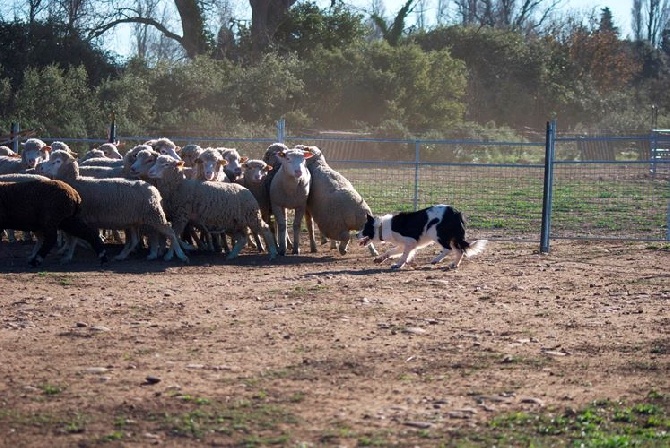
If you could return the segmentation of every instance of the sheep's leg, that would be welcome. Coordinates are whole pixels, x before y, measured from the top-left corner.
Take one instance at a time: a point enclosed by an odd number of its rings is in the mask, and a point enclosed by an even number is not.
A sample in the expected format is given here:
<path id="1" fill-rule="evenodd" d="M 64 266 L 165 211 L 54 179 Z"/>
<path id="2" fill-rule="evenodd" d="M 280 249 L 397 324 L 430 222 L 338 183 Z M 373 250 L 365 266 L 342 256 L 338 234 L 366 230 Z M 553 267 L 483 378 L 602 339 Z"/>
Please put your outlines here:
<path id="1" fill-rule="evenodd" d="M 375 257 L 379 255 L 379 254 L 375 247 L 373 243 L 369 243 L 367 246 L 371 256 Z"/>
<path id="2" fill-rule="evenodd" d="M 57 240 L 57 227 L 43 229 L 42 234 L 43 242 L 36 255 L 31 257 L 29 261 L 29 264 L 34 267 L 39 266 L 55 244 Z"/>
<path id="3" fill-rule="evenodd" d="M 79 238 L 89 243 L 102 263 L 106 262 L 107 258 L 105 253 L 104 242 L 97 229 L 92 228 L 77 216 L 72 216 L 62 221 L 59 227 L 65 232 L 75 238 L 69 238 L 72 242 L 73 246 L 77 244 L 76 239 Z M 72 259 L 71 253 L 68 261 Z"/>
<path id="4" fill-rule="evenodd" d="M 317 246 L 314 234 L 314 224 L 311 213 L 305 208 L 305 218 L 310 244 L 310 253 L 317 253 Z"/>
<path id="5" fill-rule="evenodd" d="M 302 220 L 305 215 L 305 207 L 299 207 L 295 209 L 295 214 L 293 224 L 292 226 L 293 230 L 293 248 L 292 253 L 297 256 L 300 252 L 300 234 L 302 226 Z M 312 241 L 313 239 L 313 228 L 312 230 Z M 308 226 L 311 228 L 311 224 Z"/>
<path id="6" fill-rule="evenodd" d="M 161 244 L 161 236 L 155 232 L 152 232 L 148 235 L 150 252 L 146 260 L 154 260 L 158 258 Z"/>
<path id="7" fill-rule="evenodd" d="M 249 232 L 252 234 L 254 243 L 255 243 L 255 249 L 260 253 L 262 253 L 264 249 L 263 243 L 262 243 L 260 235 L 256 232 Z"/>
<path id="8" fill-rule="evenodd" d="M 126 242 L 122 251 L 118 255 L 114 257 L 114 260 L 125 260 L 130 254 L 134 250 L 135 250 L 139 243 L 139 237 L 135 228 L 125 230 L 126 238 Z"/>
<path id="9" fill-rule="evenodd" d="M 172 228 L 167 224 L 162 225 L 157 227 L 156 230 L 170 241 L 170 248 L 164 257 L 164 261 L 170 261 L 176 253 L 178 258 L 185 262 L 189 261 L 182 249 L 179 240 L 176 235 L 181 235 L 186 226 L 186 222 L 177 222 L 179 223 L 174 223 Z"/>
<path id="10" fill-rule="evenodd" d="M 44 242 L 44 237 L 42 233 L 40 232 L 35 232 L 36 237 L 36 241 L 34 246 L 29 257 L 29 260 L 33 260 L 37 255 Z"/>
<path id="11" fill-rule="evenodd" d="M 245 247 L 248 241 L 246 234 L 243 230 L 242 232 L 237 232 L 234 234 L 232 236 L 235 242 L 233 248 L 228 254 L 226 258 L 227 260 L 231 260 L 237 257 L 242 249 Z"/>
<path id="12" fill-rule="evenodd" d="M 271 260 L 275 258 L 278 254 L 277 245 L 274 239 L 273 233 L 269 227 L 263 227 L 262 232 L 263 236 L 266 243 L 267 249 Z M 255 234 L 259 234 L 256 231 Z"/>
<path id="13" fill-rule="evenodd" d="M 339 252 L 342 256 L 346 255 L 348 251 L 348 246 L 350 241 L 350 237 L 351 236 L 347 235 L 347 238 L 339 241 Z"/>
<path id="14" fill-rule="evenodd" d="M 278 255 L 282 256 L 286 255 L 287 239 L 287 214 L 286 209 L 280 208 L 282 207 L 273 206 L 273 213 L 275 217 L 276 221 L 277 229 L 277 233 Z"/>

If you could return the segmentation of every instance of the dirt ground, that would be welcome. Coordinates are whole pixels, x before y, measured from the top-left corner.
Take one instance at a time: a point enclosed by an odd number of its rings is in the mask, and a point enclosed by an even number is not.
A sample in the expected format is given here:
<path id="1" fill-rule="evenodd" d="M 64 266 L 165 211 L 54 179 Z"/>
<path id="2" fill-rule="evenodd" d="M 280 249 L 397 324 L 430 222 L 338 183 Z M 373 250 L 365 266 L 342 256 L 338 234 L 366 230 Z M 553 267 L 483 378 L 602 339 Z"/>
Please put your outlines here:
<path id="1" fill-rule="evenodd" d="M 538 254 L 538 243 L 490 242 L 484 254 L 465 260 L 457 271 L 426 265 L 436 249 L 419 252 L 417 269 L 389 270 L 389 264 L 375 265 L 365 249 L 355 246 L 344 258 L 322 246 L 319 253 L 283 257 L 274 261 L 248 251 L 233 262 L 212 254 L 192 254 L 190 263 L 146 261 L 143 254 L 99 268 L 93 256 L 80 251 L 71 265 L 61 266 L 53 252 L 40 269 L 29 269 L 26 260 L 30 245 L 0 242 L 0 446 L 269 446 L 434 446 L 439 439 L 475 431 L 495 416 L 515 411 L 560 412 L 602 399 L 642 400 L 651 390 L 670 395 L 670 253 L 668 244 L 652 243 L 552 241 L 550 254 Z"/>

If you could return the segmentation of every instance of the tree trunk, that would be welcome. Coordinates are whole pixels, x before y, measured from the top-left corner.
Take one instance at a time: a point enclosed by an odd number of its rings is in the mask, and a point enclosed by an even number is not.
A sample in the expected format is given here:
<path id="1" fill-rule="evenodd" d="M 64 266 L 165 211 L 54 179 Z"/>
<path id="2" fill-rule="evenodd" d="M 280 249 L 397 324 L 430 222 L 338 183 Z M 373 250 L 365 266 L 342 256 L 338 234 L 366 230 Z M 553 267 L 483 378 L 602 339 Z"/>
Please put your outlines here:
<path id="1" fill-rule="evenodd" d="M 288 10 L 298 0 L 249 0 L 252 11 L 252 22 L 251 26 L 252 44 L 253 51 L 256 56 L 268 48 L 279 25 L 285 16 Z"/>
<path id="2" fill-rule="evenodd" d="M 182 45 L 190 59 L 207 52 L 208 46 L 205 37 L 204 21 L 201 10 L 198 4 L 197 0 L 174 0 L 175 4 L 180 16 L 182 24 Z"/>

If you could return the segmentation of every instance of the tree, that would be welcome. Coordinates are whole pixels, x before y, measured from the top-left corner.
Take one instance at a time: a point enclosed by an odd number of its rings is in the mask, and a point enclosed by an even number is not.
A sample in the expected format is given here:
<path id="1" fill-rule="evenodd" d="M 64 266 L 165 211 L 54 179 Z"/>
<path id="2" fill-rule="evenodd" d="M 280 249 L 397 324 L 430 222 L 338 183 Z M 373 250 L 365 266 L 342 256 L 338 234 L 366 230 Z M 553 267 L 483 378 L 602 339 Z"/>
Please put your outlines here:
<path id="1" fill-rule="evenodd" d="M 274 44 L 281 53 L 295 53 L 302 57 L 308 57 L 313 50 L 320 46 L 327 49 L 333 49 L 339 47 L 347 47 L 355 42 L 361 41 L 368 31 L 363 21 L 363 17 L 340 5 L 326 9 L 322 9 L 312 2 L 305 2 L 297 5 L 289 10 L 284 21 L 279 26 L 274 36 Z"/>
<path id="2" fill-rule="evenodd" d="M 462 25 L 473 25 L 488 26 L 505 29 L 527 32 L 536 30 L 543 25 L 560 2 L 560 0 L 523 0 L 519 3 L 515 0 L 453 0 Z"/>
<path id="3" fill-rule="evenodd" d="M 251 30 L 252 48 L 255 55 L 258 55 L 269 48 L 275 33 L 287 14 L 289 8 L 295 4 L 297 0 L 249 0 L 252 11 L 252 19 Z"/>
<path id="4" fill-rule="evenodd" d="M 405 24 L 406 20 L 413 9 L 415 0 L 407 0 L 405 4 L 400 9 L 392 22 L 388 23 L 385 18 L 376 15 L 372 15 L 371 18 L 374 23 L 381 32 L 384 40 L 392 46 L 397 46 L 405 30 Z"/>
<path id="5" fill-rule="evenodd" d="M 670 0 L 634 0 L 634 5 L 632 11 L 632 28 L 636 41 L 647 40 L 653 48 L 661 44 L 661 35 L 663 31 L 670 23 Z"/>

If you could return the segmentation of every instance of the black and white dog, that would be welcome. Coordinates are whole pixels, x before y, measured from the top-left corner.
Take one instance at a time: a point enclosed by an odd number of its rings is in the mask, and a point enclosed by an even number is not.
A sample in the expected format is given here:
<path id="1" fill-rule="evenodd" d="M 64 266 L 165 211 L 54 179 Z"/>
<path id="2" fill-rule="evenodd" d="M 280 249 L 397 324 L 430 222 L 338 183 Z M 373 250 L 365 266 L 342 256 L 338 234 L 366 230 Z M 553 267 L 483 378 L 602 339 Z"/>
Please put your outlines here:
<path id="1" fill-rule="evenodd" d="M 360 244 L 365 245 L 371 241 L 395 243 L 394 247 L 374 259 L 375 263 L 380 263 L 389 258 L 401 257 L 391 268 L 398 269 L 411 262 L 415 255 L 417 250 L 436 242 L 440 244 L 443 249 L 440 254 L 431 261 L 432 265 L 438 263 L 445 258 L 451 249 L 457 251 L 457 256 L 450 266 L 455 269 L 460 265 L 463 255 L 470 257 L 481 253 L 488 241 L 480 240 L 470 243 L 465 240 L 465 223 L 461 213 L 451 206 L 439 204 L 414 212 L 406 212 L 375 217 L 368 215 L 366 225 L 357 235 Z"/>

